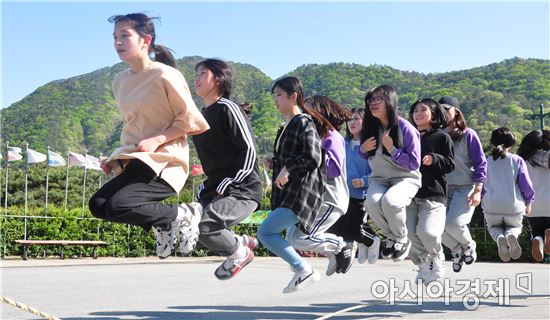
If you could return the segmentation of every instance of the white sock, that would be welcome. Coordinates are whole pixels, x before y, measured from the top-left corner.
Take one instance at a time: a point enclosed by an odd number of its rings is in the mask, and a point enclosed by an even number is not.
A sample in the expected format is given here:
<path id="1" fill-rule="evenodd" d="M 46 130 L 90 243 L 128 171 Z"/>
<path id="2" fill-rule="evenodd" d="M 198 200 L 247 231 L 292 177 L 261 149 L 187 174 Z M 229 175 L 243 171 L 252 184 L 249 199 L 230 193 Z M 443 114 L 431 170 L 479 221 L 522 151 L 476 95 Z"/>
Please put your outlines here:
<path id="1" fill-rule="evenodd" d="M 238 249 L 231 255 L 233 258 L 244 258 L 246 255 L 246 249 L 242 244 L 242 242 L 238 241 L 238 245 L 239 245 Z"/>
<path id="2" fill-rule="evenodd" d="M 301 275 L 305 276 L 311 274 L 313 270 L 311 266 L 309 264 L 305 264 L 304 269 L 303 269 L 299 271 Z"/>

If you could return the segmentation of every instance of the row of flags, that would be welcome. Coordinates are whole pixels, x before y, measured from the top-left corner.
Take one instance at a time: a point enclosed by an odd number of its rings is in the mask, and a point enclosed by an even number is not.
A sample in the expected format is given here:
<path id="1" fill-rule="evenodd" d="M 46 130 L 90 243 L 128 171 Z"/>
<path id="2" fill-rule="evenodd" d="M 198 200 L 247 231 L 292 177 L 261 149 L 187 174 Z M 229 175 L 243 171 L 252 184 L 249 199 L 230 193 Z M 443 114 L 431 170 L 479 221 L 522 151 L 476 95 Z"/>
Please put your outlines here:
<path id="1" fill-rule="evenodd" d="M 48 161 L 48 166 L 64 166 L 68 164 L 64 157 L 60 154 L 50 150 L 45 154 L 41 153 L 29 148 L 27 151 L 27 163 L 30 164 Z M 88 154 L 84 155 L 69 151 L 67 158 L 70 166 L 83 166 L 89 169 L 101 171 L 100 162 L 101 159 Z M 22 149 L 18 147 L 8 147 L 7 152 L 7 161 L 18 161 L 23 159 Z M 3 157 L 0 153 L 0 159 Z"/>

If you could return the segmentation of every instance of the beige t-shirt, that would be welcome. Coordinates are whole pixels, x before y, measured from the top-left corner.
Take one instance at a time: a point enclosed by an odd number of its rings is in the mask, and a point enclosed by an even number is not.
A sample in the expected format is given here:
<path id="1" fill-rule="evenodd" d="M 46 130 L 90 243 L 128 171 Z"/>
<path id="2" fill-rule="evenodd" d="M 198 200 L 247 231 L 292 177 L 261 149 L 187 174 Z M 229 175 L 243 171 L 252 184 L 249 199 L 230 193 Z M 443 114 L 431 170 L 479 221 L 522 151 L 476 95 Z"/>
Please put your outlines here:
<path id="1" fill-rule="evenodd" d="M 159 62 L 153 62 L 150 66 L 137 73 L 133 73 L 128 69 L 121 72 L 115 76 L 112 86 L 114 95 L 122 114 L 124 123 L 121 133 L 120 142 L 121 146 L 112 153 L 106 163 L 113 168 L 119 167 L 117 159 L 139 159 L 150 167 L 178 193 L 183 187 L 188 176 L 189 168 L 189 149 L 187 141 L 187 135 L 199 134 L 209 129 L 209 126 L 192 99 L 189 88 L 182 74 L 176 69 Z M 134 152 L 137 144 L 142 140 L 155 136 L 169 127 L 175 127 L 181 129 L 186 135 L 162 145 L 154 152 Z"/>

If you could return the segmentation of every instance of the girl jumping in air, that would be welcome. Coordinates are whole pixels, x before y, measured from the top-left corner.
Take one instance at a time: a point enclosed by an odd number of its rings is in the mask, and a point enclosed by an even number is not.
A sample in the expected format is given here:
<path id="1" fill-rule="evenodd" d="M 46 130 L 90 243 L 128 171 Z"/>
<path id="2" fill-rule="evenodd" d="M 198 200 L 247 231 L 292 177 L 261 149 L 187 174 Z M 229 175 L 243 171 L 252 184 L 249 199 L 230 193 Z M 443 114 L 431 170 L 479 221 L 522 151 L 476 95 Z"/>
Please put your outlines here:
<path id="1" fill-rule="evenodd" d="M 532 257 L 539 262 L 543 261 L 545 254 L 550 256 L 550 130 L 534 130 L 527 134 L 523 139 L 516 153 L 526 161 L 529 174 L 536 192 L 536 197 L 531 207 L 531 213 L 527 216 L 531 231 Z"/>
<path id="2" fill-rule="evenodd" d="M 368 214 L 386 238 L 385 247 L 382 251 L 382 257 L 399 261 L 404 260 L 408 255 L 410 248 L 410 242 L 407 237 L 406 218 L 406 208 L 416 194 L 421 185 L 420 164 L 420 135 L 411 123 L 397 115 L 397 95 L 394 89 L 388 85 L 381 85 L 368 92 L 365 98 L 366 110 L 364 118 L 360 151 L 362 156 L 368 159 L 372 172 L 369 179 L 369 185 L 365 202 Z"/>
<path id="3" fill-rule="evenodd" d="M 304 89 L 298 78 L 292 77 L 286 77 L 276 81 L 272 89 L 278 111 L 286 118 L 285 126 L 281 127 L 276 137 L 274 147 L 274 158 L 264 161 L 265 167 L 273 170 L 273 182 L 271 202 L 272 211 L 260 226 L 257 233 L 260 242 L 272 252 L 287 262 L 295 273 L 287 286 L 283 289 L 283 293 L 293 292 L 320 280 L 320 274 L 300 256 L 288 241 L 280 235 L 281 232 L 296 225 L 305 234 L 310 235 L 315 233 L 315 227 L 324 198 L 326 179 L 323 166 L 322 143 L 317 127 L 330 127 L 329 123 L 315 112 L 304 108 Z"/>
<path id="4" fill-rule="evenodd" d="M 168 49 L 155 43 L 155 32 L 153 19 L 142 13 L 130 14 L 113 16 L 108 20 L 114 24 L 114 46 L 121 60 L 127 63 L 130 67 L 115 76 L 112 86 L 114 97 L 121 111 L 124 120 L 120 140 L 121 147 L 115 150 L 108 159 L 101 162 L 102 169 L 107 173 L 114 170 L 118 175 L 100 188 L 90 199 L 89 206 L 91 213 L 98 218 L 116 222 L 141 226 L 145 230 L 153 229 L 157 241 L 156 252 L 160 258 L 167 258 L 174 249 L 181 228 L 195 225 L 200 218 L 199 213 L 184 205 L 164 204 L 161 201 L 180 192 L 187 178 L 189 170 L 189 150 L 186 137 L 202 133 L 210 127 L 193 102 L 188 86 L 182 74 L 177 70 L 175 61 Z M 149 56 L 154 53 L 154 62 Z"/>
<path id="5" fill-rule="evenodd" d="M 346 164 L 345 141 L 339 132 L 343 123 L 351 116 L 349 110 L 327 97 L 316 95 L 305 99 L 305 108 L 314 110 L 330 123 L 330 127 L 324 126 L 320 127 L 321 135 L 321 146 L 324 154 L 325 162 L 324 168 L 327 178 L 323 203 L 314 223 L 312 234 L 307 234 L 295 226 L 288 228 L 286 238 L 296 249 L 321 253 L 327 255 L 329 262 L 326 273 L 329 276 L 336 272 L 341 273 L 346 273 L 352 265 L 355 253 L 353 240 L 347 241 L 338 235 L 328 232 L 328 229 L 346 213 L 349 201 L 349 192 L 346 180 Z"/>
<path id="6" fill-rule="evenodd" d="M 472 218 L 476 206 L 480 204 L 482 186 L 486 179 L 487 163 L 481 142 L 476 132 L 467 126 L 466 121 L 462 112 L 457 97 L 445 96 L 439 100 L 440 105 L 446 110 L 449 119 L 446 130 L 453 140 L 455 155 L 455 169 L 447 175 L 448 197 L 445 230 L 442 237 L 443 244 L 451 250 L 453 264 L 452 268 L 454 272 L 460 272 L 464 263 L 471 264 L 477 259 L 476 244 L 471 235 L 468 225 Z"/>
<path id="7" fill-rule="evenodd" d="M 535 194 L 525 161 L 521 157 L 509 153 L 510 148 L 516 143 L 516 138 L 509 128 L 502 127 L 493 130 L 490 141 L 493 147 L 491 153 L 487 160 L 487 180 L 484 185 L 481 203 L 489 233 L 498 246 L 498 253 L 501 260 L 506 262 L 519 259 L 522 253 L 522 249 L 517 241 L 522 229 L 523 214 L 529 215 Z"/>
<path id="8" fill-rule="evenodd" d="M 421 279 L 426 283 L 442 278 L 445 273 L 445 258 L 441 238 L 445 225 L 447 194 L 446 175 L 455 169 L 453 144 L 449 135 L 443 130 L 447 123 L 446 113 L 437 102 L 428 98 L 418 100 L 410 106 L 409 116 L 421 135 L 421 149 L 422 163 L 420 169 L 422 177 L 422 185 L 406 210 L 407 216 L 406 222 L 408 231 L 408 237 L 412 243 L 413 263 L 420 261 L 417 280 Z"/>

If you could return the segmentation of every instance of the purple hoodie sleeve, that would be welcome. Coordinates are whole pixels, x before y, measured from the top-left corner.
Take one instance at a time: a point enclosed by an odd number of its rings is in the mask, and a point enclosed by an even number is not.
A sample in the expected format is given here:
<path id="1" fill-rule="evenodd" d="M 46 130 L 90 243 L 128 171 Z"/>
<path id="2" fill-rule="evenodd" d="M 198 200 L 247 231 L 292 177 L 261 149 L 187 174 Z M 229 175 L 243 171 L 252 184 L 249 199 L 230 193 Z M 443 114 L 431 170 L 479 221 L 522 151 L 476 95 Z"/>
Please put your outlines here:
<path id="1" fill-rule="evenodd" d="M 361 150 L 360 146 L 359 145 L 359 149 L 358 151 L 360 156 L 364 159 L 368 159 L 368 153 L 363 153 Z"/>
<path id="2" fill-rule="evenodd" d="M 327 135 L 322 142 L 322 147 L 326 153 L 325 165 L 326 163 L 327 176 L 333 178 L 340 176 L 342 173 L 342 169 L 344 165 L 345 157 L 345 142 L 342 136 L 334 130 L 330 130 Z"/>
<path id="3" fill-rule="evenodd" d="M 535 191 L 532 185 L 532 181 L 531 181 L 525 161 L 521 157 L 517 156 L 516 159 L 519 165 L 519 170 L 517 180 L 524 199 L 525 203 L 528 204 L 533 202 L 535 198 Z"/>
<path id="4" fill-rule="evenodd" d="M 402 132 L 403 136 L 403 148 L 395 148 L 391 155 L 391 159 L 396 163 L 402 167 L 412 171 L 418 170 L 420 166 L 421 151 L 420 142 L 420 135 L 414 126 L 407 121 L 399 117 L 399 126 Z"/>
<path id="5" fill-rule="evenodd" d="M 487 161 L 485 156 L 483 150 L 480 140 L 477 134 L 473 129 L 466 129 L 465 137 L 467 144 L 469 156 L 472 162 L 474 170 L 472 177 L 472 181 L 475 183 L 481 183 L 486 181 L 487 169 Z"/>

